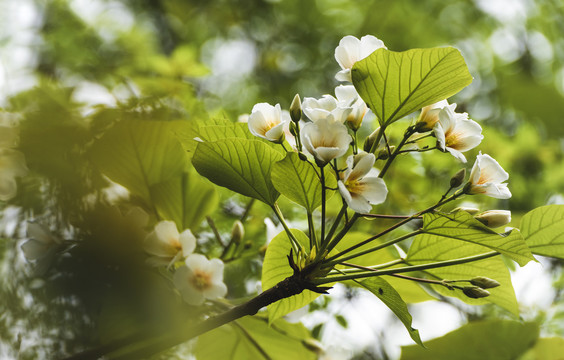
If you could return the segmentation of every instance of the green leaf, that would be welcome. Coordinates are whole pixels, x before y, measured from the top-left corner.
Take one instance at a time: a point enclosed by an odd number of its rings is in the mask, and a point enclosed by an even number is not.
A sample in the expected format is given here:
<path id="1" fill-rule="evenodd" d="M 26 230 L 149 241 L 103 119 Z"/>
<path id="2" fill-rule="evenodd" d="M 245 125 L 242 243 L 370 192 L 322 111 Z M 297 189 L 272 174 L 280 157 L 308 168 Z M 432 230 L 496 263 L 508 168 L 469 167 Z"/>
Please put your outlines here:
<path id="1" fill-rule="evenodd" d="M 473 218 L 470 214 L 464 211 L 459 211 L 451 214 L 443 214 L 437 213 L 425 214 L 423 218 L 424 225 L 422 229 L 425 234 L 444 238 L 469 242 L 481 245 L 501 253 L 516 261 L 519 265 L 523 266 L 532 260 L 535 260 L 529 248 L 517 229 L 513 230 L 510 234 L 499 234 L 492 230 Z"/>
<path id="2" fill-rule="evenodd" d="M 469 72 L 463 57 L 457 49 L 450 47 L 442 48 L 414 49 L 403 52 L 395 52 L 384 49 L 379 49 L 366 58 L 355 63 L 352 69 L 352 78 L 354 86 L 362 98 L 377 116 L 381 125 L 385 126 L 423 107 L 445 99 L 455 94 L 472 82 L 472 77 Z"/>
<path id="3" fill-rule="evenodd" d="M 535 343 L 539 334 L 539 326 L 534 323 L 524 323 L 516 321 L 500 320 L 473 322 L 443 336 L 426 342 L 427 349 L 412 345 L 402 347 L 401 360 L 490 360 L 515 359 Z"/>
<path id="4" fill-rule="evenodd" d="M 271 205 L 275 202 L 279 194 L 272 184 L 270 175 L 273 164 L 282 159 L 282 154 L 260 141 L 234 138 L 229 138 L 218 141 L 198 143 L 192 161 L 193 165 L 200 174 L 214 183 L 246 196 L 252 197 Z"/>
<path id="5" fill-rule="evenodd" d="M 169 180 L 188 169 L 189 163 L 185 153 L 173 133 L 179 126 L 181 122 L 147 121 L 124 120 L 117 124 L 106 132 L 94 145 L 91 154 L 92 159 L 98 168 L 113 181 L 117 182 L 148 201 L 150 201 L 150 186 Z"/>
<path id="6" fill-rule="evenodd" d="M 198 175 L 195 170 L 191 170 L 169 180 L 155 185 L 151 187 L 151 194 L 154 205 L 161 218 L 174 221 L 179 229 L 196 229 L 205 217 L 213 212 L 218 204 L 218 195 L 213 185 Z"/>
<path id="7" fill-rule="evenodd" d="M 532 251 L 536 254 L 564 259 L 564 205 L 548 205 L 533 210 L 524 215 L 520 224 L 522 234 Z"/>
<path id="8" fill-rule="evenodd" d="M 274 187 L 283 195 L 300 205 L 306 208 L 308 213 L 312 213 L 315 209 L 321 205 L 321 201 L 322 189 L 320 180 L 317 173 L 312 164 L 307 161 L 302 161 L 296 152 L 289 152 L 284 159 L 274 164 L 272 168 L 271 176 Z M 326 187 L 337 188 L 336 179 L 332 176 L 326 176 Z M 326 194 L 328 199 L 334 192 L 327 189 Z"/>
<path id="9" fill-rule="evenodd" d="M 562 360 L 564 352 L 564 338 L 558 337 L 553 337 L 551 338 L 540 338 L 531 349 L 530 349 L 518 360 Z"/>
<path id="10" fill-rule="evenodd" d="M 408 331 L 412 339 L 419 345 L 423 346 L 418 330 L 412 327 L 412 317 L 409 312 L 406 304 L 396 290 L 386 281 L 380 277 L 374 277 L 362 281 L 358 281 L 358 283 L 378 297 L 402 322 Z"/>
<path id="11" fill-rule="evenodd" d="M 316 353 L 304 345 L 305 340 L 311 337 L 307 329 L 301 324 L 290 324 L 281 319 L 277 320 L 269 326 L 267 320 L 259 316 L 242 318 L 228 325 L 220 327 L 202 335 L 198 339 L 194 350 L 194 354 L 198 360 L 214 360 L 218 359 L 233 360 L 261 359 L 284 360 L 288 359 L 303 360 L 312 360 L 317 359 Z"/>
<path id="12" fill-rule="evenodd" d="M 287 257 L 290 252 L 291 246 L 290 239 L 284 231 L 272 239 L 267 248 L 263 265 L 262 274 L 262 286 L 263 290 L 267 290 L 273 287 L 279 282 L 292 275 L 293 271 L 289 265 Z M 272 304 L 268 306 L 269 320 L 271 322 L 283 316 L 308 304 L 318 297 L 320 294 L 305 289 L 301 294 L 286 298 Z M 291 229 L 292 232 L 305 249 L 309 249 L 309 238 L 302 231 L 295 229 Z"/>
<path id="13" fill-rule="evenodd" d="M 426 270 L 425 274 L 435 280 L 464 280 L 479 276 L 484 276 L 498 281 L 501 286 L 487 290 L 492 294 L 488 297 L 479 299 L 470 299 L 459 290 L 449 290 L 439 285 L 430 285 L 434 290 L 445 296 L 455 297 L 467 303 L 474 305 L 480 305 L 488 303 L 493 303 L 506 309 L 517 316 L 519 315 L 518 305 L 512 285 L 510 274 L 504 262 L 498 255 L 478 261 Z M 424 234 L 416 237 L 409 249 L 406 262 L 411 265 L 419 265 L 477 255 L 485 253 L 485 247 L 473 243 L 454 241 L 448 238 Z"/>

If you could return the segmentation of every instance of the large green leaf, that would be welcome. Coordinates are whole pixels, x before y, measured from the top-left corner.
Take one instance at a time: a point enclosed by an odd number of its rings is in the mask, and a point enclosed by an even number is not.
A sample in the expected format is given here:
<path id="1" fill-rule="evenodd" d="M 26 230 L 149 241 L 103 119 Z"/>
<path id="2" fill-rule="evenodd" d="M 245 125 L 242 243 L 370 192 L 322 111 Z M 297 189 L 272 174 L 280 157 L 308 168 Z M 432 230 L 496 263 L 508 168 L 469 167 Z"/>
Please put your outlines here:
<path id="1" fill-rule="evenodd" d="M 401 360 L 490 360 L 515 359 L 533 345 L 539 336 L 539 328 L 537 324 L 505 320 L 492 320 L 488 321 L 470 323 L 444 336 L 426 342 L 427 350 L 414 345 L 402 347 Z"/>
<path id="2" fill-rule="evenodd" d="M 317 173 L 312 164 L 305 160 L 301 160 L 296 152 L 289 152 L 284 159 L 278 162 L 273 165 L 271 175 L 273 184 L 279 192 L 298 204 L 306 208 L 310 214 L 321 204 L 322 190 L 321 182 Z M 326 187 L 333 188 L 337 186 L 334 176 L 326 176 Z M 327 199 L 334 193 L 330 190 L 326 190 Z"/>
<path id="3" fill-rule="evenodd" d="M 151 186 L 168 180 L 184 172 L 189 166 L 188 160 L 184 151 L 173 133 L 179 126 L 181 122 L 147 121 L 127 121 L 123 120 L 105 133 L 103 137 L 94 144 L 91 155 L 92 159 L 100 170 L 112 180 L 124 186 L 134 193 L 149 201 Z"/>
<path id="4" fill-rule="evenodd" d="M 442 48 L 418 49 L 409 50 L 404 52 L 395 52 L 384 49 L 379 49 L 363 60 L 356 62 L 352 69 L 352 79 L 355 87 L 362 98 L 377 116 L 381 125 L 387 125 L 423 107 L 447 98 L 455 94 L 472 82 L 472 77 L 461 54 L 457 49 L 449 47 Z"/>
<path id="5" fill-rule="evenodd" d="M 402 322 L 408 331 L 412 339 L 418 344 L 423 346 L 418 330 L 412 327 L 412 317 L 409 312 L 406 304 L 396 290 L 386 281 L 380 277 L 374 277 L 358 282 L 364 287 L 378 297 Z"/>
<path id="6" fill-rule="evenodd" d="M 478 276 L 483 276 L 497 280 L 502 285 L 488 290 L 492 294 L 488 297 L 479 299 L 470 299 L 459 290 L 449 290 L 439 285 L 431 285 L 433 289 L 442 295 L 456 297 L 465 302 L 474 305 L 485 304 L 489 302 L 499 305 L 514 314 L 519 315 L 518 305 L 513 288 L 509 271 L 501 258 L 497 256 L 473 262 L 431 269 L 425 271 L 431 278 L 439 280 L 466 280 Z M 409 249 L 406 262 L 412 265 L 419 265 L 482 254 L 486 252 L 484 247 L 473 243 L 456 241 L 448 238 L 424 234 L 416 237 Z"/>
<path id="7" fill-rule="evenodd" d="M 218 141 L 198 143 L 192 161 L 193 165 L 200 174 L 214 183 L 246 196 L 252 197 L 271 205 L 275 202 L 279 194 L 272 184 L 270 176 L 272 165 L 282 159 L 282 154 L 260 141 L 234 138 L 229 138 Z"/>
<path id="8" fill-rule="evenodd" d="M 519 357 L 519 360 L 560 360 L 564 359 L 564 338 L 558 337 L 553 337 L 549 338 L 541 338 L 535 343 L 534 347 L 530 348 L 523 356 Z"/>
<path id="9" fill-rule="evenodd" d="M 267 320 L 259 316 L 241 318 L 232 324 L 217 328 L 199 337 L 194 350 L 194 354 L 198 360 L 215 360 L 219 359 L 232 360 L 262 359 L 283 360 L 287 359 L 304 360 L 313 360 L 318 357 L 312 350 L 304 345 L 304 341 L 310 337 L 309 331 L 301 324 L 290 324 L 281 319 L 277 320 L 269 326 Z"/>
<path id="10" fill-rule="evenodd" d="M 556 257 L 564 259 L 564 205 L 548 205 L 533 210 L 524 215 L 521 221 L 521 230 L 522 234 L 533 253 L 546 256 Z"/>
<path id="11" fill-rule="evenodd" d="M 455 240 L 459 240 L 478 244 L 499 252 L 509 257 L 514 260 L 522 266 L 526 265 L 530 260 L 535 260 L 529 248 L 520 234 L 518 230 L 514 230 L 509 234 L 499 234 L 484 225 L 475 219 L 468 213 L 464 211 L 459 211 L 452 214 L 447 214 L 433 213 L 424 215 L 423 220 L 424 224 L 422 230 L 426 234 L 433 236 Z"/>
<path id="12" fill-rule="evenodd" d="M 205 217 L 214 211 L 218 203 L 218 196 L 214 186 L 205 179 L 199 176 L 194 169 L 191 170 L 164 182 L 151 186 L 151 195 L 153 203 L 161 218 L 174 221 L 179 229 L 195 229 L 202 221 Z"/>
<path id="13" fill-rule="evenodd" d="M 262 274 L 262 286 L 263 290 L 270 289 L 279 282 L 292 275 L 293 271 L 289 265 L 287 257 L 290 252 L 291 246 L 290 240 L 285 232 L 282 232 L 272 239 L 267 248 L 263 265 Z M 305 289 L 301 294 L 295 295 L 291 297 L 283 299 L 272 304 L 268 307 L 269 321 L 271 322 L 283 316 L 308 304 L 318 297 L 320 294 Z M 305 249 L 309 248 L 309 238 L 301 230 L 291 229 L 292 232 Z"/>

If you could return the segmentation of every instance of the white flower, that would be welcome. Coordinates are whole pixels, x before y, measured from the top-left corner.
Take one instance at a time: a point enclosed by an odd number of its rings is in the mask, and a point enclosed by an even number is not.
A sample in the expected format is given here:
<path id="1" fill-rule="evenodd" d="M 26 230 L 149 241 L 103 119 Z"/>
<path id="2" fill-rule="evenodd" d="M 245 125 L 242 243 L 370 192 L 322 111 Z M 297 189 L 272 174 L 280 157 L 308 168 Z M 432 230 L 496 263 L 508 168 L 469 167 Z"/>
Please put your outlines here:
<path id="1" fill-rule="evenodd" d="M 501 167 L 497 161 L 488 155 L 479 153 L 471 171 L 469 183 L 467 184 L 466 191 L 467 194 L 484 194 L 491 197 L 501 199 L 507 199 L 511 197 L 511 193 L 508 188 L 506 183 L 502 183 L 507 180 L 509 176 L 507 172 Z"/>
<path id="2" fill-rule="evenodd" d="M 337 73 L 335 77 L 338 81 L 351 81 L 351 69 L 356 62 L 365 58 L 371 54 L 376 50 L 380 48 L 386 49 L 386 47 L 382 41 L 371 35 L 366 35 L 359 39 L 353 36 L 346 36 L 341 39 L 335 51 L 335 58 L 341 67 L 343 69 Z"/>
<path id="3" fill-rule="evenodd" d="M 285 123 L 290 121 L 289 112 L 282 112 L 279 103 L 274 106 L 267 103 L 257 103 L 253 108 L 248 120 L 248 126 L 251 133 L 256 136 L 273 142 L 281 143 L 285 140 L 284 131 Z"/>
<path id="4" fill-rule="evenodd" d="M 375 160 L 374 154 L 361 153 L 355 156 L 351 155 L 346 159 L 347 169 L 341 174 L 341 178 L 338 182 L 339 191 L 347 203 L 350 208 L 359 213 L 367 213 L 371 211 L 371 205 L 379 204 L 385 201 L 388 191 L 386 186 L 383 180 L 377 176 L 377 170 L 373 168 Z"/>
<path id="5" fill-rule="evenodd" d="M 466 162 L 466 159 L 462 152 L 467 151 L 477 146 L 483 140 L 482 130 L 479 124 L 472 120 L 468 119 L 468 113 L 455 113 L 454 110 L 457 104 L 452 104 L 441 109 L 438 115 L 439 119 L 434 126 L 433 130 L 437 140 L 437 146 L 443 151 L 447 151 L 462 162 Z"/>
<path id="6" fill-rule="evenodd" d="M 328 95 L 323 95 L 321 99 L 309 98 L 305 97 L 303 102 L 302 107 L 304 113 L 313 123 L 322 119 L 326 119 L 332 122 L 344 123 L 352 110 L 351 106 L 342 106 L 335 97 Z"/>
<path id="7" fill-rule="evenodd" d="M 350 128 L 355 131 L 359 129 L 364 119 L 368 119 L 370 117 L 374 117 L 373 113 L 369 109 L 356 90 L 353 85 L 340 85 L 335 88 L 335 94 L 340 106 L 345 107 L 351 107 L 352 111 L 348 115 L 345 120 L 346 125 Z"/>
<path id="8" fill-rule="evenodd" d="M 347 130 L 346 126 L 338 122 L 332 122 L 327 119 L 322 119 L 315 122 L 306 124 L 301 131 L 301 141 L 309 153 L 313 155 L 318 165 L 323 166 L 332 160 L 345 154 L 347 151 L 352 139 Z"/>
<path id="9" fill-rule="evenodd" d="M 439 120 L 439 112 L 445 107 L 449 106 L 447 100 L 442 100 L 438 102 L 424 107 L 422 109 L 416 125 L 417 132 L 424 132 L 431 131 Z"/>
<path id="10" fill-rule="evenodd" d="M 222 261 L 218 259 L 208 260 L 204 255 L 198 254 L 191 254 L 185 261 L 185 265 L 178 268 L 173 277 L 173 282 L 182 295 L 185 301 L 192 305 L 201 305 L 207 299 L 211 300 L 225 296 L 227 293 L 227 288 L 223 281 L 223 275 L 224 265 Z"/>
<path id="11" fill-rule="evenodd" d="M 193 252 L 196 246 L 196 239 L 189 229 L 185 230 L 180 235 L 175 224 L 173 221 L 161 221 L 155 225 L 154 231 L 148 234 L 144 242 L 144 250 L 152 256 L 147 259 L 147 263 L 153 266 L 171 266 L 181 258 L 185 258 Z"/>
<path id="12" fill-rule="evenodd" d="M 27 225 L 27 234 L 30 239 L 29 239 L 20 246 L 27 260 L 32 261 L 39 260 L 43 258 L 50 257 L 56 249 L 62 242 L 59 238 L 55 236 L 46 228 L 38 223 L 28 222 Z"/>
<path id="13" fill-rule="evenodd" d="M 28 170 L 25 163 L 24 155 L 18 151 L 6 148 L 0 148 L 0 201 L 7 201 L 16 195 L 17 189 L 17 185 L 15 177 L 20 176 L 24 176 L 27 174 Z"/>
<path id="14" fill-rule="evenodd" d="M 511 212 L 507 210 L 490 210 L 480 213 L 474 217 L 485 225 L 492 228 L 496 228 L 508 224 L 511 220 Z"/>

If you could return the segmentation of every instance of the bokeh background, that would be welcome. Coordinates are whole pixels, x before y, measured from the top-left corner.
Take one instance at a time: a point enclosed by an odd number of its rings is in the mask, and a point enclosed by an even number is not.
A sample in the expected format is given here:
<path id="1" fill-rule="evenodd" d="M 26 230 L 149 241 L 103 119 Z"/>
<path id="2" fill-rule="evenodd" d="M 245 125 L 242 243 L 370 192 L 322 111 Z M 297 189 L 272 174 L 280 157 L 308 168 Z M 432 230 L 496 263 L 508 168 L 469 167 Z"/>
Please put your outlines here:
<path id="1" fill-rule="evenodd" d="M 124 214 L 124 204 L 144 206 L 138 199 L 128 197 L 115 185 L 108 190 L 108 181 L 95 169 L 88 155 L 89 146 L 117 119 L 127 118 L 171 120 L 227 118 L 235 121 L 259 102 L 279 103 L 286 109 L 296 93 L 313 98 L 334 91 L 338 67 L 333 52 L 342 36 L 373 34 L 394 51 L 449 45 L 461 50 L 475 81 L 451 100 L 483 126 L 485 138 L 479 149 L 494 156 L 510 174 L 509 182 L 513 197 L 508 201 L 482 199 L 481 207 L 511 209 L 515 226 L 526 211 L 545 204 L 564 204 L 564 4 L 558 0 L 453 0 L 449 1 L 255 0 L 112 0 L 0 0 L 0 121 L 20 124 L 19 149 L 24 155 L 30 174 L 18 180 L 18 196 L 0 204 L 0 357 L 26 359 L 59 357 L 98 343 L 134 320 L 117 316 L 138 297 L 162 286 L 153 274 L 121 275 L 128 287 L 119 291 L 99 291 L 116 279 L 114 264 L 130 260 L 125 238 L 137 236 Z M 319 301 L 303 321 L 321 342 L 335 346 L 334 354 L 355 354 L 359 358 L 397 358 L 400 344 L 410 344 L 409 339 L 388 313 L 376 309 L 365 326 L 366 318 L 346 309 L 376 306 L 357 291 L 338 288 L 333 300 Z M 561 263 L 545 260 L 517 273 L 515 284 L 525 320 L 539 320 L 546 335 L 564 335 Z M 436 185 L 456 171 L 457 162 L 444 154 L 407 160 L 394 172 L 398 179 L 390 187 L 389 212 L 409 212 L 442 192 Z M 492 307 L 471 308 L 445 299 L 441 304 L 415 306 L 412 311 L 425 340 L 443 334 L 467 321 L 490 316 L 508 316 Z M 30 265 L 20 250 L 29 220 L 43 224 L 55 237 L 77 242 L 71 250 Z M 251 293 L 260 273 L 260 261 L 254 260 L 235 265 L 230 293 L 242 296 Z M 243 199 L 222 194 L 216 221 L 221 232 L 228 233 L 235 217 L 245 205 Z M 255 252 L 265 243 L 265 229 L 258 207 L 253 221 L 252 213 L 246 236 Z M 136 310 L 145 314 L 162 300 L 150 301 Z M 202 228 L 201 239 L 210 234 Z"/>

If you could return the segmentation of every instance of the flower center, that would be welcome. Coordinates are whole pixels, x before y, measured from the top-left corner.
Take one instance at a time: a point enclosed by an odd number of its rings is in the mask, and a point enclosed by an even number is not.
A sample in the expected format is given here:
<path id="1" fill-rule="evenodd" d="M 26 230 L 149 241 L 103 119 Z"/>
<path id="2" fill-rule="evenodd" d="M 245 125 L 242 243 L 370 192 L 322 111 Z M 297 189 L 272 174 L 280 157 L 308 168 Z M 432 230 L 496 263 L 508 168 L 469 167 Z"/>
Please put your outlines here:
<path id="1" fill-rule="evenodd" d="M 174 248 L 177 250 L 181 250 L 182 248 L 182 246 L 179 240 L 179 239 L 174 237 L 169 239 L 169 244 Z"/>
<path id="2" fill-rule="evenodd" d="M 211 276 L 209 273 L 199 270 L 195 270 L 197 271 L 194 271 L 193 275 L 190 279 L 190 281 L 195 288 L 201 291 L 202 291 L 210 287 L 212 282 L 211 280 Z"/>

